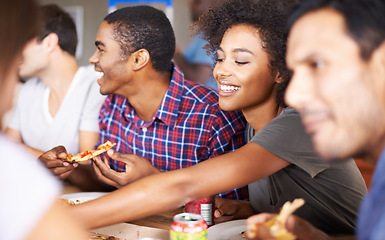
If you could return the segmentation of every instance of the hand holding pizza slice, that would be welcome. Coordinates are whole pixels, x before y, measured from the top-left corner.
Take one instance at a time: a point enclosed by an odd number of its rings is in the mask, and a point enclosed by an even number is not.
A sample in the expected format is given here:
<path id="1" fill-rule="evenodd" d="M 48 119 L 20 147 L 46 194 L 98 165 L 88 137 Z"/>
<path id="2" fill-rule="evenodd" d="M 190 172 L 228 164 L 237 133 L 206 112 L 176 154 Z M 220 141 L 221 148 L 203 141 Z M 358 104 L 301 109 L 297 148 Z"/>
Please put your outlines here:
<path id="1" fill-rule="evenodd" d="M 63 161 L 66 161 L 72 163 L 86 161 L 103 153 L 107 151 L 117 144 L 116 143 L 112 143 L 109 141 L 106 142 L 98 146 L 99 147 L 95 150 L 89 150 L 79 153 L 75 155 L 71 154 L 68 154 L 66 158 L 63 159 Z"/>
<path id="2" fill-rule="evenodd" d="M 302 199 L 296 199 L 292 202 L 286 202 L 283 206 L 280 212 L 277 216 L 270 220 L 264 223 L 260 224 L 247 225 L 246 237 L 253 239 L 257 237 L 257 233 L 258 227 L 262 225 L 268 228 L 271 236 L 278 240 L 295 240 L 297 236 L 295 236 L 286 229 L 286 222 L 288 217 L 292 214 L 306 202 Z"/>

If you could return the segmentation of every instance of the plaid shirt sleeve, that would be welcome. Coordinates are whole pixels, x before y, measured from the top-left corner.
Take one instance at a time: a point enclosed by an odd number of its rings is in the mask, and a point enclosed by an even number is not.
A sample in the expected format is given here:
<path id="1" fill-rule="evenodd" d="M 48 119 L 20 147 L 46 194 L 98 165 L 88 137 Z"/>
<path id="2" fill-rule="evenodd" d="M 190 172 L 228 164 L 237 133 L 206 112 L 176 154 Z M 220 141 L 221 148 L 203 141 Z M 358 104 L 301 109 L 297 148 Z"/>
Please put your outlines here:
<path id="1" fill-rule="evenodd" d="M 235 150 L 246 144 L 246 138 L 245 131 L 246 121 L 242 114 L 238 111 L 234 112 L 230 112 L 220 111 L 216 119 L 215 124 L 212 128 L 212 144 L 211 149 L 214 149 L 210 157 L 211 158 L 218 156 L 224 153 L 230 152 Z"/>
<path id="2" fill-rule="evenodd" d="M 213 151 L 209 158 L 211 158 L 233 151 L 243 146 L 247 142 L 246 137 L 245 129 L 246 121 L 242 113 L 239 111 L 228 112 L 224 111 L 219 111 L 216 118 L 215 123 L 212 127 L 212 138 L 210 142 L 211 146 L 210 147 Z M 228 192 L 218 194 L 217 196 L 222 197 L 229 199 L 236 199 L 247 200 L 249 199 L 247 186 L 235 189 Z"/>

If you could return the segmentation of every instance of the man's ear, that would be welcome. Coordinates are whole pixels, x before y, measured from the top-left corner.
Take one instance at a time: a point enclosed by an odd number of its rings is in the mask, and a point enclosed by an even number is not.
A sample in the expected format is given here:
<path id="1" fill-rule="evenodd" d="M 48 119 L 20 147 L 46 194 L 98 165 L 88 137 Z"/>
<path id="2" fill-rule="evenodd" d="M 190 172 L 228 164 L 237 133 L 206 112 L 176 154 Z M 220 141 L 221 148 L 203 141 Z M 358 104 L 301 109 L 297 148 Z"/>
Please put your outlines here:
<path id="1" fill-rule="evenodd" d="M 385 76 L 385 40 L 380 46 L 376 48 L 369 60 L 370 67 L 369 71 L 371 71 L 373 76 L 371 82 L 371 86 L 376 94 L 380 99 L 378 101 L 382 103 L 385 103 L 385 96 L 384 92 L 385 86 L 385 80 L 384 82 Z"/>
<path id="2" fill-rule="evenodd" d="M 370 60 L 372 63 L 372 67 L 375 68 L 371 70 L 374 71 L 377 73 L 379 79 L 385 79 L 385 40 L 373 53 Z"/>
<path id="3" fill-rule="evenodd" d="M 380 45 L 379 49 L 380 53 L 379 52 L 380 58 L 380 62 L 382 63 L 380 63 L 382 67 L 382 68 L 385 72 L 385 41 Z"/>
<path id="4" fill-rule="evenodd" d="M 150 60 L 150 56 L 149 52 L 145 49 L 141 49 L 131 54 L 133 67 L 133 70 L 139 70 L 148 64 Z"/>
<path id="5" fill-rule="evenodd" d="M 52 50 L 59 46 L 59 39 L 56 33 L 51 33 L 49 34 L 43 39 L 43 43 L 47 45 L 50 50 Z"/>

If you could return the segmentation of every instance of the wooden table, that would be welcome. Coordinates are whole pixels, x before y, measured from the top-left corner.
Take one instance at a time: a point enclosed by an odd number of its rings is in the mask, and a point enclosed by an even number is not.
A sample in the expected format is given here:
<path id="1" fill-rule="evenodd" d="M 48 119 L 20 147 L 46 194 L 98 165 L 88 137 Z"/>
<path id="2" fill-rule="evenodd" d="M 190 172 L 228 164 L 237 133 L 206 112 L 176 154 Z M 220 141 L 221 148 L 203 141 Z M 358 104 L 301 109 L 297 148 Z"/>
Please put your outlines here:
<path id="1" fill-rule="evenodd" d="M 149 237 L 164 240 L 169 240 L 169 230 L 173 220 L 173 217 L 177 214 L 183 212 L 183 207 L 175 210 L 155 215 L 129 222 L 117 224 L 110 226 L 105 227 L 92 230 L 94 232 L 101 234 L 107 235 L 111 235 L 117 237 L 122 240 L 141 239 L 139 238 Z M 63 194 L 77 193 L 82 191 L 77 187 L 65 184 L 63 190 Z"/>
<path id="2" fill-rule="evenodd" d="M 183 212 L 183 208 L 180 208 L 175 210 L 151 216 L 141 219 L 133 221 L 128 222 L 128 223 L 135 224 L 141 226 L 151 227 L 156 228 L 168 230 L 170 230 L 170 227 L 173 221 L 173 217 L 178 214 Z"/>

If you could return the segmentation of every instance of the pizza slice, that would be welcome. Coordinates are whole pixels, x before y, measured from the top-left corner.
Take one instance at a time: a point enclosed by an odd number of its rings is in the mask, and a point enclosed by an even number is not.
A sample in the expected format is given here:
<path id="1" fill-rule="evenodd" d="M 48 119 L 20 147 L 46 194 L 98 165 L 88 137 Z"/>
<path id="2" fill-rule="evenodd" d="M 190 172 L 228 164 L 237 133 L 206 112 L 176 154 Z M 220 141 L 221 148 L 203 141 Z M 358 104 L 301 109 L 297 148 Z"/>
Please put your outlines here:
<path id="1" fill-rule="evenodd" d="M 94 157 L 99 155 L 107 151 L 112 148 L 112 147 L 116 145 L 116 143 L 112 143 L 109 141 L 108 141 L 103 144 L 99 145 L 96 150 L 95 149 L 93 153 Z"/>
<path id="2" fill-rule="evenodd" d="M 63 159 L 63 161 L 66 161 L 72 163 L 86 161 L 103 153 L 107 151 L 117 144 L 116 143 L 112 143 L 109 141 L 106 142 L 98 146 L 96 150 L 88 150 L 74 155 L 72 154 L 68 154 L 66 158 Z"/>
<path id="3" fill-rule="evenodd" d="M 264 223 L 262 225 L 269 228 L 270 234 L 274 239 L 281 240 L 295 240 L 296 236 L 289 232 L 286 228 L 286 222 L 288 217 L 292 214 L 306 202 L 302 199 L 296 199 L 292 202 L 286 202 L 283 206 L 279 214 L 274 218 Z M 248 238 L 252 239 L 257 237 L 257 229 L 261 224 L 255 224 L 251 225 L 248 225 L 246 233 Z"/>

